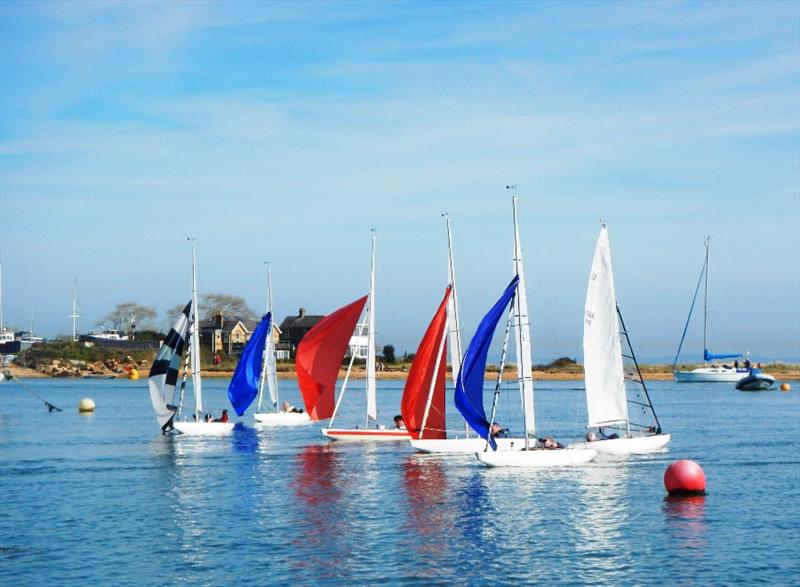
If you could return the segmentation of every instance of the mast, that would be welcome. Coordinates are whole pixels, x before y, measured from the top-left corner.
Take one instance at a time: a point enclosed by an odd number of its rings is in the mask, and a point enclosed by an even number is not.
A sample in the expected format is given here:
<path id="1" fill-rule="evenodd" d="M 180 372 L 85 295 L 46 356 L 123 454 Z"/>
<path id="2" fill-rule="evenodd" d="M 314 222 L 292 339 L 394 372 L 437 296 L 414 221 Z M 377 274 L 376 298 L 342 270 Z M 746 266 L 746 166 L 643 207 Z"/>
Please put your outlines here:
<path id="1" fill-rule="evenodd" d="M 708 282 L 709 262 L 710 236 L 705 238 L 705 269 L 704 292 L 704 311 L 703 334 L 703 359 L 704 367 L 707 363 L 706 356 L 708 345 L 707 337 L 708 315 Z"/>
<path id="2" fill-rule="evenodd" d="M 196 271 L 196 248 L 194 242 L 196 238 L 189 237 L 186 239 L 192 242 L 192 318 L 190 326 L 191 336 L 191 368 L 195 399 L 195 414 L 197 422 L 201 421 L 203 409 L 202 398 L 202 391 L 200 354 L 199 341 L 198 316 L 197 284 Z"/>
<path id="3" fill-rule="evenodd" d="M 453 386 L 456 386 L 462 358 L 461 333 L 461 327 L 458 302 L 457 303 L 455 269 L 453 256 L 452 235 L 449 213 L 445 212 L 443 216 L 446 220 L 448 247 L 448 282 L 451 288 L 451 295 L 448 304 L 448 336 L 450 347 Z M 469 425 L 465 419 L 464 424 L 466 437 L 469 437 Z"/>
<path id="4" fill-rule="evenodd" d="M 72 313 L 68 317 L 72 319 L 72 341 L 75 342 L 78 340 L 77 335 L 77 320 L 80 316 L 77 312 L 77 279 L 74 279 L 73 295 L 72 306 Z"/>
<path id="5" fill-rule="evenodd" d="M 277 413 L 281 410 L 278 404 L 278 393 L 276 372 L 275 365 L 275 353 L 274 342 L 272 338 L 272 334 L 274 330 L 274 321 L 272 291 L 271 276 L 271 267 L 269 261 L 264 261 L 267 268 L 267 291 L 266 310 L 270 317 L 270 326 L 267 336 L 260 377 L 257 413 L 260 412 L 263 398 L 263 394 L 265 379 L 268 386 L 270 397 Z"/>
<path id="6" fill-rule="evenodd" d="M 457 380 L 462 356 L 461 335 L 461 328 L 459 310 L 457 299 L 455 269 L 453 256 L 452 235 L 449 213 L 442 214 L 446 220 L 448 247 L 448 282 L 451 287 L 451 296 L 448 305 L 448 313 L 450 318 L 448 321 L 448 335 L 450 348 L 452 371 L 452 379 L 454 386 Z"/>
<path id="7" fill-rule="evenodd" d="M 372 229 L 372 243 L 369 299 L 367 322 L 367 383 L 366 387 L 367 401 L 366 419 L 367 425 L 370 419 L 377 422 L 376 388 L 375 323 L 375 262 L 376 240 L 375 229 Z"/>
<path id="8" fill-rule="evenodd" d="M 0 261 L 0 332 L 5 331 L 4 324 L 3 315 L 2 292 L 2 264 Z"/>
<path id="9" fill-rule="evenodd" d="M 514 306 L 515 314 L 517 362 L 518 378 L 523 408 L 526 448 L 529 448 L 529 438 L 535 435 L 535 426 L 533 398 L 532 361 L 532 354 L 530 334 L 530 323 L 528 313 L 521 244 L 519 235 L 517 211 L 517 197 L 513 195 L 512 200 L 514 228 L 514 270 L 519 279 L 516 298 Z M 513 189 L 517 186 L 508 186 L 509 189 Z"/>

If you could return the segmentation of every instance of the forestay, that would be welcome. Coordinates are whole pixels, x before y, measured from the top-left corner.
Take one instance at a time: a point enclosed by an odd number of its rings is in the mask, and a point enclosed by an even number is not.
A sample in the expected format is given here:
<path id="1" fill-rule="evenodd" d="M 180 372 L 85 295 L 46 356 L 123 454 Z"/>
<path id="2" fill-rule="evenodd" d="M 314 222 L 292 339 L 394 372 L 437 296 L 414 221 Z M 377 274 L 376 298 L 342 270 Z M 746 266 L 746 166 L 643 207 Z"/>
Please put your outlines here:
<path id="1" fill-rule="evenodd" d="M 595 427 L 628 422 L 627 399 L 624 378 L 615 290 L 607 230 L 603 224 L 597 243 L 591 269 L 585 308 L 583 346 L 586 390 L 589 427 Z"/>
<path id="2" fill-rule="evenodd" d="M 159 424 L 164 431 L 169 428 L 170 424 L 176 413 L 176 406 L 172 405 L 174 401 L 174 392 L 180 368 L 180 362 L 185 348 L 192 303 L 190 301 L 185 307 L 169 332 L 152 365 L 149 375 L 149 388 L 151 400 Z"/>

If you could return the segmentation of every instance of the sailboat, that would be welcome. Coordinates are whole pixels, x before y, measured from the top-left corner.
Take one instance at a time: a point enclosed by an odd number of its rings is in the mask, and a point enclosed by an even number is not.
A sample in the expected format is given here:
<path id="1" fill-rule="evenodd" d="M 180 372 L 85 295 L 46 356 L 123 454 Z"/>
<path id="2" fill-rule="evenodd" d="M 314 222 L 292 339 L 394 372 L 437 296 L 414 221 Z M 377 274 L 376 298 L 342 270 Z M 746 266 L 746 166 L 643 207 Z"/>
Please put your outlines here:
<path id="1" fill-rule="evenodd" d="M 663 433 L 633 351 L 616 298 L 607 227 L 603 223 L 594 253 L 586 297 L 583 338 L 585 381 L 588 416 L 587 443 L 573 447 L 590 447 L 601 453 L 624 454 L 640 454 L 656 451 L 664 447 L 671 439 L 670 435 Z M 630 354 L 625 356 L 633 362 L 636 372 L 626 377 L 624 372 L 621 336 L 624 336 Z M 625 382 L 626 378 L 639 386 L 639 392 L 629 400 Z M 632 421 L 628 408 L 628 404 L 639 413 L 636 418 L 649 421 L 643 423 Z"/>
<path id="2" fill-rule="evenodd" d="M 537 439 L 535 426 L 530 329 L 527 305 L 522 255 L 517 218 L 517 197 L 512 199 L 514 226 L 514 277 L 501 296 L 481 321 L 464 356 L 456 388 L 455 399 L 456 406 L 469 424 L 485 441 L 484 450 L 475 453 L 479 461 L 487 466 L 540 467 L 572 465 L 589 462 L 596 457 L 597 451 L 587 448 L 563 448 L 550 438 L 543 441 Z M 513 323 L 519 384 L 524 428 L 524 437 L 501 446 L 492 433 L 497 423 L 495 419 L 509 336 Z M 483 405 L 483 385 L 487 356 L 495 329 L 506 307 L 509 307 L 499 371 L 495 385 L 490 416 L 486 416 Z"/>
<path id="3" fill-rule="evenodd" d="M 466 421 L 464 437 L 452 437 L 446 429 L 445 364 L 446 349 L 449 342 L 453 385 L 457 382 L 462 355 L 461 350 L 461 333 L 456 290 L 455 268 L 453 258 L 452 235 L 449 215 L 443 214 L 446 219 L 448 246 L 448 287 L 443 301 L 431 322 L 418 348 L 405 385 L 401 406 L 403 419 L 409 431 L 411 445 L 420 452 L 433 453 L 475 453 L 483 448 L 485 441 L 479 437 L 469 437 Z M 442 350 L 437 353 L 431 352 L 442 344 Z"/>
<path id="4" fill-rule="evenodd" d="M 311 420 L 307 412 L 295 411 L 287 405 L 282 407 L 279 402 L 279 394 L 276 367 L 276 355 L 275 344 L 272 334 L 273 328 L 272 324 L 273 308 L 271 271 L 268 264 L 267 275 L 267 313 L 271 317 L 270 326 L 266 333 L 266 341 L 263 354 L 262 369 L 258 397 L 258 403 L 254 417 L 258 424 L 268 426 L 288 426 L 308 424 Z M 266 382 L 271 403 L 275 410 L 263 411 L 262 407 L 265 381 Z"/>
<path id="5" fill-rule="evenodd" d="M 680 382 L 736 382 L 748 375 L 749 369 L 725 364 L 721 365 L 713 363 L 714 360 L 729 359 L 736 359 L 745 355 L 743 353 L 723 354 L 711 353 L 708 348 L 708 285 L 710 237 L 706 237 L 705 242 L 705 259 L 698 282 L 676 355 L 673 364 L 673 373 L 675 381 Z M 703 366 L 689 371 L 680 371 L 676 369 L 677 363 L 686 334 L 701 282 L 704 282 L 703 335 Z"/>
<path id="6" fill-rule="evenodd" d="M 301 340 L 297 350 L 296 363 L 298 382 L 308 414 L 313 421 L 330 418 L 329 426 L 322 429 L 323 435 L 335 440 L 367 440 L 372 441 L 408 439 L 408 431 L 399 429 L 390 429 L 377 423 L 377 411 L 375 365 L 375 254 L 376 237 L 373 233 L 369 294 L 339 309 L 316 324 Z M 356 353 L 352 351 L 348 367 L 337 398 L 335 394 L 338 371 L 347 351 L 350 340 L 356 330 L 359 339 L 367 335 L 366 420 L 364 428 L 334 428 L 333 424 L 347 388 Z M 362 323 L 357 323 L 368 300 L 367 317 Z"/>
<path id="7" fill-rule="evenodd" d="M 228 434 L 233 430 L 234 422 L 203 422 L 202 384 L 200 369 L 200 354 L 197 301 L 196 258 L 195 247 L 192 245 L 192 299 L 185 307 L 168 334 L 154 361 L 149 374 L 149 388 L 151 400 L 159 424 L 163 433 L 176 432 L 188 435 L 219 435 Z M 190 371 L 195 402 L 192 421 L 186 420 L 183 406 L 187 376 Z M 180 367 L 180 363 L 188 341 L 188 351 L 183 367 L 183 375 L 180 387 L 176 388 Z"/>

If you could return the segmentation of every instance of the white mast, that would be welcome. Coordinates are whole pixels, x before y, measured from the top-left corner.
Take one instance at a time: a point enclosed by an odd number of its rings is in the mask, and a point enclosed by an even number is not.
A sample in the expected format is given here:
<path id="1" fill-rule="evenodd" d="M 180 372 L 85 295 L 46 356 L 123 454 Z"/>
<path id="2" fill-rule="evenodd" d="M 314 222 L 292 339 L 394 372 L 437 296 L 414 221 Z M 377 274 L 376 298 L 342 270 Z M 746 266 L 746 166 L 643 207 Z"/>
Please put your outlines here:
<path id="1" fill-rule="evenodd" d="M 532 363 L 532 353 L 530 331 L 522 253 L 520 241 L 517 217 L 517 203 L 518 197 L 512 197 L 514 228 L 514 271 L 519 277 L 514 308 L 514 321 L 516 328 L 517 371 L 523 408 L 526 448 L 529 446 L 529 437 L 535 437 L 535 428 L 533 394 Z"/>
<path id="2" fill-rule="evenodd" d="M 261 371 L 259 391 L 257 412 L 261 411 L 262 400 L 265 380 L 266 380 L 271 400 L 277 412 L 281 410 L 278 404 L 278 392 L 276 371 L 275 364 L 275 351 L 273 338 L 274 322 L 270 262 L 264 261 L 267 268 L 267 295 L 266 310 L 270 315 L 270 327 L 267 335 Z"/>
<path id="3" fill-rule="evenodd" d="M 195 413 L 196 421 L 201 421 L 203 409 L 202 400 L 202 392 L 199 334 L 198 319 L 198 305 L 197 290 L 196 267 L 196 252 L 194 242 L 196 238 L 188 237 L 187 240 L 192 241 L 192 318 L 190 326 L 191 332 L 191 369 L 195 400 Z"/>
<path id="4" fill-rule="evenodd" d="M 73 295 L 72 306 L 72 313 L 68 317 L 72 319 L 72 341 L 75 342 L 78 340 L 77 335 L 77 320 L 80 316 L 77 311 L 77 279 L 74 279 Z"/>
<path id="5" fill-rule="evenodd" d="M 703 362 L 704 366 L 707 365 L 706 356 L 706 351 L 708 348 L 707 336 L 708 314 L 708 284 L 709 262 L 710 236 L 705 238 L 705 250 L 706 248 L 705 261 L 704 310 L 703 335 Z"/>
<path id="6" fill-rule="evenodd" d="M 367 401 L 367 411 L 366 409 L 367 422 L 371 419 L 377 422 L 376 385 L 375 327 L 375 261 L 376 239 L 375 231 L 373 228 L 372 241 L 371 266 L 370 279 L 369 302 L 367 321 L 367 383 L 366 387 Z"/>
<path id="7" fill-rule="evenodd" d="M 2 292 L 2 264 L 0 261 L 0 331 L 5 331 L 4 324 L 3 315 Z"/>
<path id="8" fill-rule="evenodd" d="M 462 357 L 461 334 L 461 329 L 458 303 L 457 299 L 455 270 L 453 256 L 451 225 L 449 213 L 443 213 L 446 221 L 448 244 L 448 282 L 451 287 L 451 295 L 449 300 L 447 309 L 448 315 L 448 336 L 450 347 L 450 351 L 452 370 L 452 381 L 455 386 L 458 376 Z"/>

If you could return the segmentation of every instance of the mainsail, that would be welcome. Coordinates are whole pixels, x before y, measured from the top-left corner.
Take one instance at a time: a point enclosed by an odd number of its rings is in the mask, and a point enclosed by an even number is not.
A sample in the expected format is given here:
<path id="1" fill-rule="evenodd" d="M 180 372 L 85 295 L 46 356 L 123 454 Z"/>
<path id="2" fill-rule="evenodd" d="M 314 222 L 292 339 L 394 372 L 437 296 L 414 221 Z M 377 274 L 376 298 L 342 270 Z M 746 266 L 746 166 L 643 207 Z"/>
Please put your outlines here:
<path id="1" fill-rule="evenodd" d="M 616 299 L 607 228 L 603 225 L 597 242 L 592 264 L 585 306 L 584 329 L 583 341 L 585 378 L 589 427 L 595 427 L 628 422 L 627 400 L 621 350 L 619 325 L 616 306 Z"/>
<path id="2" fill-rule="evenodd" d="M 303 337 L 297 349 L 296 358 L 296 369 L 299 385 L 307 412 L 312 420 L 329 419 L 333 413 L 336 379 L 350 340 L 368 297 L 365 296 L 337 310 L 320 321 Z"/>
<path id="3" fill-rule="evenodd" d="M 266 342 L 272 326 L 272 317 L 268 311 L 262 318 L 246 345 L 238 362 L 233 376 L 228 388 L 228 397 L 238 416 L 242 416 L 246 410 L 257 396 L 259 379 L 262 371 L 262 364 Z"/>
<path id="4" fill-rule="evenodd" d="M 496 450 L 496 443 L 489 433 L 490 422 L 487 420 L 483 404 L 483 391 L 485 368 L 489 349 L 497 323 L 508 305 L 515 298 L 519 277 L 515 276 L 501 296 L 482 320 L 465 353 L 455 390 L 454 400 L 457 408 L 467 422 L 478 434 L 489 442 L 492 448 Z"/>
<path id="5" fill-rule="evenodd" d="M 448 321 L 448 307 L 452 298 L 452 288 L 448 286 L 444 297 L 437 311 L 429 325 L 418 347 L 405 384 L 401 405 L 403 419 L 412 438 L 437 439 L 446 439 L 445 395 L 446 353 L 446 340 Z"/>
<path id="6" fill-rule="evenodd" d="M 172 405 L 175 387 L 180 367 L 180 361 L 186 344 L 186 340 L 192 303 L 190 301 L 185 307 L 173 326 L 159 350 L 149 373 L 149 388 L 151 400 L 158 422 L 162 426 L 162 430 L 167 430 L 176 412 L 176 406 Z"/>

